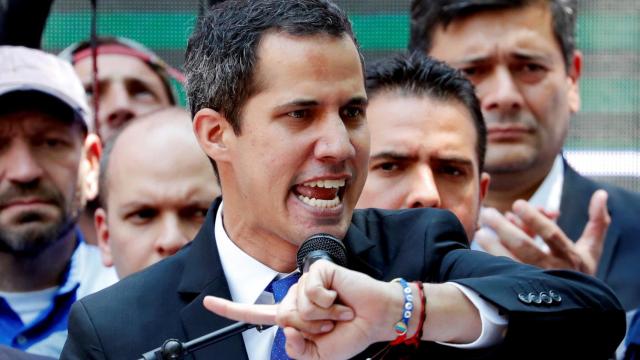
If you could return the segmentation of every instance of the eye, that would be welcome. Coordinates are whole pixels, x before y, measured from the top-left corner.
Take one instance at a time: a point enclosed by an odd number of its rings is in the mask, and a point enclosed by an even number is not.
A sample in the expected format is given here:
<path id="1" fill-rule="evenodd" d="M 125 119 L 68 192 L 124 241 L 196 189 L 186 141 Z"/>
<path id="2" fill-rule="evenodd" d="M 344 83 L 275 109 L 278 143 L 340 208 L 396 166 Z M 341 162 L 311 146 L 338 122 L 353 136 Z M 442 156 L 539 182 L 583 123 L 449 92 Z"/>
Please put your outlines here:
<path id="1" fill-rule="evenodd" d="M 358 118 L 364 115 L 364 109 L 360 107 L 351 106 L 343 108 L 342 111 L 342 115 L 344 118 L 351 119 Z"/>
<path id="2" fill-rule="evenodd" d="M 439 166 L 437 170 L 439 173 L 454 179 L 462 179 L 467 177 L 467 170 L 463 167 L 460 166 L 444 164 Z"/>
<path id="3" fill-rule="evenodd" d="M 375 171 L 382 173 L 386 175 L 389 175 L 402 170 L 402 168 L 403 168 L 401 163 L 397 161 L 382 161 L 384 162 L 375 163 L 370 170 Z"/>
<path id="4" fill-rule="evenodd" d="M 151 90 L 151 88 L 144 83 L 139 81 L 133 81 L 128 84 L 127 90 L 131 96 L 136 98 L 140 100 L 151 100 L 155 101 L 157 98 L 156 94 Z"/>
<path id="5" fill-rule="evenodd" d="M 40 139 L 36 139 L 34 142 L 34 145 L 39 147 L 44 148 L 51 150 L 62 149 L 70 146 L 70 142 L 62 137 L 51 136 L 47 136 L 49 137 L 44 137 Z"/>
<path id="6" fill-rule="evenodd" d="M 534 63 L 522 63 L 514 66 L 512 70 L 516 75 L 520 79 L 525 82 L 534 83 L 542 80 L 548 71 L 548 68 L 540 64 Z"/>
<path id="7" fill-rule="evenodd" d="M 471 79 L 476 78 L 477 78 L 484 75 L 489 72 L 489 66 L 473 65 L 471 66 L 465 66 L 460 68 L 459 70 L 467 77 Z"/>
<path id="8" fill-rule="evenodd" d="M 130 213 L 125 217 L 134 223 L 139 224 L 147 223 L 156 217 L 158 213 L 157 209 L 149 208 L 141 208 Z"/>
<path id="9" fill-rule="evenodd" d="M 287 116 L 294 118 L 300 119 L 305 118 L 309 115 L 309 111 L 307 110 L 295 110 L 287 113 Z"/>
<path id="10" fill-rule="evenodd" d="M 180 216 L 183 218 L 190 219 L 194 219 L 198 221 L 203 221 L 206 216 L 208 209 L 209 208 L 197 206 L 192 206 L 194 207 L 188 207 L 180 211 Z"/>
<path id="11" fill-rule="evenodd" d="M 86 84 L 84 87 L 85 92 L 86 96 L 90 98 L 91 97 L 93 96 L 93 88 L 92 84 Z"/>

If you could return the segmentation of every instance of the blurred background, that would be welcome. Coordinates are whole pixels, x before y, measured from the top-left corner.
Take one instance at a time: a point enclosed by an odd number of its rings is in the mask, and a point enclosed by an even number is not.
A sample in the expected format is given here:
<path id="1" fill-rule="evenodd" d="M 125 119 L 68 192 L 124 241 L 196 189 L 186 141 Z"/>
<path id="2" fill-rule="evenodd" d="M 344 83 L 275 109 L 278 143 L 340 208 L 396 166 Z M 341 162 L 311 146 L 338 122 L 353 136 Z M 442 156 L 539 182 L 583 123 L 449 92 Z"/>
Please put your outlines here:
<path id="1" fill-rule="evenodd" d="M 614 183 L 633 191 L 640 192 L 640 0 L 579 0 L 578 46 L 585 54 L 585 66 L 581 83 L 582 109 L 573 119 L 565 149 L 568 159 L 581 173 L 607 182 Z M 181 68 L 188 37 L 199 12 L 210 1 L 202 0 L 98 0 L 98 34 L 129 37 L 142 43 L 153 50 L 174 67 Z M 409 0 L 336 0 L 338 4 L 349 13 L 367 60 L 405 49 L 408 40 Z M 70 44 L 89 37 L 91 12 L 89 0 L 55 0 L 44 35 L 43 48 L 48 51 L 58 52 Z"/>

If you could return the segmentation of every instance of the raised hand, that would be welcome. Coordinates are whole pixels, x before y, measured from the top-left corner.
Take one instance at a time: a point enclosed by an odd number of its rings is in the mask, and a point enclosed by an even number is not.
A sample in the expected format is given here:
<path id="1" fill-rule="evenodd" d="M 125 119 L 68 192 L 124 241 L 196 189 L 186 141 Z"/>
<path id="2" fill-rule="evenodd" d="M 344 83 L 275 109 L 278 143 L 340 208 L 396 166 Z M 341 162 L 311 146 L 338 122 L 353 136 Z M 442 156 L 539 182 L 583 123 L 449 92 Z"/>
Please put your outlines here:
<path id="1" fill-rule="evenodd" d="M 574 244 L 548 215 L 532 206 L 527 201 L 519 200 L 513 203 L 513 212 L 504 216 L 494 209 L 490 208 L 482 209 L 480 216 L 480 225 L 491 229 L 482 228 L 476 233 L 475 241 L 488 252 L 497 255 L 508 256 L 516 260 L 548 269 L 572 269 L 591 275 L 595 274 L 602 250 L 608 227 L 611 221 L 606 204 L 608 195 L 604 190 L 598 190 L 592 196 L 589 207 L 589 220 L 580 238 Z M 548 249 L 541 248 L 534 239 L 538 234 L 546 244 Z"/>

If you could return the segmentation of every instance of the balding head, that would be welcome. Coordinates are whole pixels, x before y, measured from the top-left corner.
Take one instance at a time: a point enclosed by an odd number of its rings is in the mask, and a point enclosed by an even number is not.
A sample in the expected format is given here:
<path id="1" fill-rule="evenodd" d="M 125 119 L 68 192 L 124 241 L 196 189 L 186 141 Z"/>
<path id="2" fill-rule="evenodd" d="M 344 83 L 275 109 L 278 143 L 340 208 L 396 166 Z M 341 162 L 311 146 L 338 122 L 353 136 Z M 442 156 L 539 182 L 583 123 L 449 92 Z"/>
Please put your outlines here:
<path id="1" fill-rule="evenodd" d="M 190 118 L 187 112 L 179 108 L 171 108 L 147 115 L 132 122 L 107 144 L 101 164 L 101 208 L 96 212 L 95 221 L 104 264 L 108 266 L 115 265 L 119 275 L 123 277 L 174 253 L 194 236 L 204 219 L 204 215 L 211 201 L 220 193 L 214 173 L 207 157 L 199 147 L 192 131 Z"/>

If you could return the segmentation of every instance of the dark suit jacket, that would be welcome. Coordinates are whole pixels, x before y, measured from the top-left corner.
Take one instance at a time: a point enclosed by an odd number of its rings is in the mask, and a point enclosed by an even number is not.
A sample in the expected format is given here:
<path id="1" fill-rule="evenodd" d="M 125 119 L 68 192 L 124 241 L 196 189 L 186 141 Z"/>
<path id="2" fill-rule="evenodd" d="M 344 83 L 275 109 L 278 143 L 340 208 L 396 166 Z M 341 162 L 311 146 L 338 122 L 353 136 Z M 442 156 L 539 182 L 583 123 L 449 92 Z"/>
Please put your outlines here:
<path id="1" fill-rule="evenodd" d="M 482 358 L 511 358 L 531 355 L 548 357 L 554 344 L 558 353 L 573 348 L 572 355 L 588 354 L 593 358 L 602 359 L 614 351 L 625 332 L 624 314 L 611 290 L 596 279 L 567 271 L 546 271 L 467 249 L 464 231 L 453 214 L 435 209 L 419 209 L 396 212 L 377 210 L 356 211 L 344 241 L 348 251 L 349 267 L 386 281 L 399 276 L 436 283 L 454 280 L 474 290 L 509 316 L 508 332 L 502 346 L 473 353 L 461 353 L 433 343 L 425 343 L 421 350 L 426 351 L 430 359 L 445 358 Z M 69 335 L 61 359 L 137 359 L 142 354 L 161 345 L 165 339 L 174 338 L 186 341 L 233 323 L 209 312 L 202 305 L 203 297 L 208 294 L 230 298 L 229 290 L 220 262 L 214 238 L 214 222 L 219 203 L 219 198 L 209 210 L 205 223 L 193 242 L 175 255 L 98 293 L 81 299 L 73 306 L 69 321 Z M 247 359 L 241 334 L 196 352 L 194 359 Z M 560 296 L 549 303 L 540 301 L 551 289 Z M 367 351 L 369 355 L 380 346 L 376 345 Z"/>
<path id="2" fill-rule="evenodd" d="M 558 223 L 561 228 L 570 238 L 575 240 L 579 238 L 588 220 L 588 209 L 591 196 L 599 188 L 605 189 L 609 195 L 607 204 L 612 221 L 605 240 L 602 256 L 598 266 L 596 276 L 604 281 L 612 288 L 627 311 L 640 307 L 640 195 L 611 185 L 597 183 L 580 175 L 565 162 L 564 182 Z"/>

